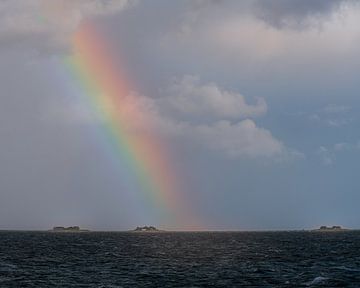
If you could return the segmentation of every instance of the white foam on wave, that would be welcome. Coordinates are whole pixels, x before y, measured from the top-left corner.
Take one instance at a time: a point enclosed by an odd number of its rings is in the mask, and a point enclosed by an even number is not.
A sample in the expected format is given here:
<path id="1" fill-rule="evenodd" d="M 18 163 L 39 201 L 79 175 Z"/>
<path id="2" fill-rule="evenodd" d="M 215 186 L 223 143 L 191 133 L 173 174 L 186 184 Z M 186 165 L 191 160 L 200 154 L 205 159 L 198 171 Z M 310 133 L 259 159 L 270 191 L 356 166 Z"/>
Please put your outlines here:
<path id="1" fill-rule="evenodd" d="M 323 284 L 328 278 L 320 276 L 316 277 L 311 281 L 305 284 L 308 286 L 314 286 L 316 285 Z"/>

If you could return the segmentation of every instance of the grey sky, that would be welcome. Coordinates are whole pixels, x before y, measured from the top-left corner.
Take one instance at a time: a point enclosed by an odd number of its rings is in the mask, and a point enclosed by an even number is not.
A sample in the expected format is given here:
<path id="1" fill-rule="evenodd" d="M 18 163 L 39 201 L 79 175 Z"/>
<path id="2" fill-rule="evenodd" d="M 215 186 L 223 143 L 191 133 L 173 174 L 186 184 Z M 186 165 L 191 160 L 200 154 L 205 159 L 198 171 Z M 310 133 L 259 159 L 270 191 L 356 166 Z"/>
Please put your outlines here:
<path id="1" fill-rule="evenodd" d="M 101 122 L 81 100 L 81 93 L 73 87 L 64 70 L 58 67 L 62 57 L 71 53 L 71 38 L 82 21 L 92 21 L 121 57 L 123 68 L 134 84 L 141 109 L 152 117 L 159 132 L 166 138 L 174 157 L 174 164 L 185 184 L 184 195 L 206 227 L 213 229 L 274 229 L 305 228 L 321 225 L 340 225 L 358 228 L 360 224 L 358 208 L 360 182 L 356 174 L 359 169 L 360 143 L 358 112 L 360 108 L 358 77 L 360 70 L 360 7 L 356 1 L 175 1 L 55 1 L 52 7 L 44 7 L 44 1 L 0 1 L 0 228 L 43 229 L 56 225 L 79 225 L 94 229 L 126 229 L 143 224 L 164 225 L 156 208 L 137 195 L 129 193 L 122 180 L 127 167 L 116 167 L 102 133 Z"/>

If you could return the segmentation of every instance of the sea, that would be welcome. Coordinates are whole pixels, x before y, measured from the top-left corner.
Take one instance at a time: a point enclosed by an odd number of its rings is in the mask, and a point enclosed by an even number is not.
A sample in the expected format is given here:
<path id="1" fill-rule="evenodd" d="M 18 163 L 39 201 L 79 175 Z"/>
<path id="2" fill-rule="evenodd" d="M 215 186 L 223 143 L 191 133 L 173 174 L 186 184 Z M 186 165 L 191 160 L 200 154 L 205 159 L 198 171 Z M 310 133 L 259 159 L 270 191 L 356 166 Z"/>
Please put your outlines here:
<path id="1" fill-rule="evenodd" d="M 10 232 L 2 231 L 0 235 L 0 287 L 150 287 L 360 287 L 360 231 L 326 232 L 165 232 L 158 233 L 110 232 L 59 233 L 41 232 Z"/>

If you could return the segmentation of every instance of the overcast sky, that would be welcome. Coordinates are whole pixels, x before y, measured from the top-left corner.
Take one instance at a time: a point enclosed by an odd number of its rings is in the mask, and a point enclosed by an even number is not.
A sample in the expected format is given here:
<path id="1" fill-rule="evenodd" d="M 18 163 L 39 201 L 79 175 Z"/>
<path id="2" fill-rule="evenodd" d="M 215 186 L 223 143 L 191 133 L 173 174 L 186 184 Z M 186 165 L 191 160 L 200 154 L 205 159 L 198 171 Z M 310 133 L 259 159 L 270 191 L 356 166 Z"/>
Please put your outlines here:
<path id="1" fill-rule="evenodd" d="M 359 129 L 360 95 L 359 81 L 360 69 L 360 5 L 355 1 L 302 0 L 232 1 L 190 1 L 55 0 L 51 2 L 38 0 L 1 0 L 0 8 L 0 229 L 46 229 L 55 225 L 78 225 L 93 229 L 127 229 L 144 224 L 163 225 L 162 219 L 141 199 L 127 195 L 122 173 L 127 167 L 115 167 L 105 139 L 101 134 L 101 121 L 81 99 L 61 64 L 64 57 L 71 54 L 71 39 L 83 22 L 91 22 L 107 41 L 119 59 L 144 112 L 153 117 L 157 131 L 165 138 L 173 157 L 173 164 L 184 186 L 183 196 L 195 212 L 197 219 L 208 229 L 299 229 L 327 225 L 338 225 L 360 228 L 360 176 L 360 133 Z"/>

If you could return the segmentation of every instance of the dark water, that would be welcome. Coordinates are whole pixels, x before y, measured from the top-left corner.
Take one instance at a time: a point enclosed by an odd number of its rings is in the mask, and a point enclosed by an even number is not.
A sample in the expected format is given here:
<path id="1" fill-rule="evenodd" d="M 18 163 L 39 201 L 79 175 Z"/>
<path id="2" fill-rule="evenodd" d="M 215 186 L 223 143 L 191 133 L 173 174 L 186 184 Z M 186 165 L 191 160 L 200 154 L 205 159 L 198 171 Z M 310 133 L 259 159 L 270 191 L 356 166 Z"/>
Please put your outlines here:
<path id="1" fill-rule="evenodd" d="M 150 234 L 122 233 L 72 233 L 62 234 L 35 232 L 0 232 L 0 287 L 212 287 L 360 287 L 360 231 L 331 233 L 285 232 L 167 233 Z"/>

